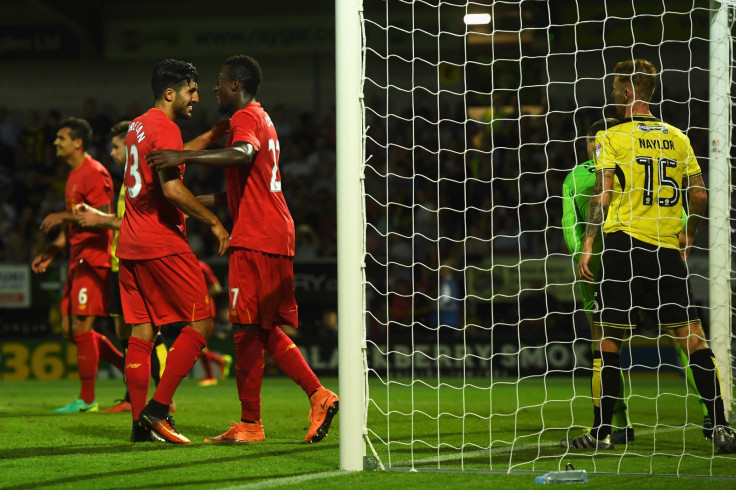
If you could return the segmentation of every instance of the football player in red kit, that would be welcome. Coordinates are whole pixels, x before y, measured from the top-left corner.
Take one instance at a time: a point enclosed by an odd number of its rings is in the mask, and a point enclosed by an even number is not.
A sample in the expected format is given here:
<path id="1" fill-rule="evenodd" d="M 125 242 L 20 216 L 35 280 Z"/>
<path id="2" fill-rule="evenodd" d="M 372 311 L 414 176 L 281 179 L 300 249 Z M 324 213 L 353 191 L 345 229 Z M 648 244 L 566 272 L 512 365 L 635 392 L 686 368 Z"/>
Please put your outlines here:
<path id="1" fill-rule="evenodd" d="M 155 102 L 153 107 L 132 122 L 125 139 L 127 161 L 125 174 L 126 204 L 117 249 L 120 266 L 119 276 L 124 319 L 133 326 L 128 346 L 125 372 L 131 399 L 133 422 L 132 441 L 156 440 L 160 438 L 173 443 L 188 444 L 189 440 L 177 431 L 169 414 L 169 406 L 176 389 L 195 363 L 214 327 L 209 296 L 202 272 L 186 238 L 185 215 L 208 225 L 219 243 L 219 255 L 226 254 L 229 244 L 229 235 L 216 216 L 204 207 L 183 184 L 183 166 L 152 171 L 143 158 L 146 154 L 159 149 L 183 149 L 180 129 L 173 121 L 190 117 L 193 105 L 199 101 L 196 68 L 188 62 L 165 60 L 155 66 L 151 81 Z M 159 325 L 185 321 L 185 326 L 169 351 L 166 367 L 152 399 L 146 404 L 149 383 L 152 340 Z"/>
<path id="2" fill-rule="evenodd" d="M 298 313 L 294 290 L 293 261 L 295 246 L 294 224 L 282 193 L 278 159 L 280 148 L 275 128 L 269 116 L 255 98 L 261 81 L 261 68 L 252 57 L 241 55 L 229 58 L 222 67 L 215 90 L 221 113 L 231 115 L 227 148 L 201 151 L 156 151 L 145 156 L 150 166 L 155 169 L 174 168 L 183 163 L 200 164 L 226 168 L 226 193 L 198 196 L 205 205 L 229 205 L 233 220 L 229 266 L 230 317 L 233 327 L 236 356 L 236 378 L 241 406 L 241 418 L 222 434 L 204 441 L 216 443 L 243 443 L 264 441 L 265 435 L 261 420 L 261 390 L 264 362 L 264 348 L 270 352 L 275 363 L 304 390 L 311 403 L 309 415 L 310 427 L 304 441 L 317 443 L 327 435 L 333 416 L 338 413 L 339 400 L 336 394 L 323 387 L 293 342 L 279 326 L 297 327 Z"/>

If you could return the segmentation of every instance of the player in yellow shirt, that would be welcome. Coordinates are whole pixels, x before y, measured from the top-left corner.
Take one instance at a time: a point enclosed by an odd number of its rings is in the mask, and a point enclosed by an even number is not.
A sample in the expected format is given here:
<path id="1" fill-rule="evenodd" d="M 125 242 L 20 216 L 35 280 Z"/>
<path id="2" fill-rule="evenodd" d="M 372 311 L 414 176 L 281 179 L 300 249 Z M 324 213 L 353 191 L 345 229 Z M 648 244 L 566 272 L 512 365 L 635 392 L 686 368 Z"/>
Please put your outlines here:
<path id="1" fill-rule="evenodd" d="M 595 136 L 596 184 L 589 206 L 588 221 L 577 271 L 581 280 L 595 280 L 589 268 L 594 242 L 603 222 L 604 243 L 594 325 L 602 332 L 599 348 L 602 356 L 600 410 L 596 410 L 592 431 L 562 442 L 570 449 L 613 449 L 611 426 L 613 411 L 620 389 L 620 353 L 622 342 L 636 328 L 637 307 L 649 313 L 656 320 L 661 331 L 677 338 L 683 349 L 690 354 L 689 361 L 697 388 L 706 403 L 714 428 L 709 437 L 720 452 L 736 452 L 736 438 L 726 419 L 715 358 L 707 343 L 698 314 L 691 301 L 686 267 L 683 261 L 691 250 L 696 231 L 707 207 L 707 196 L 700 168 L 687 136 L 678 129 L 653 117 L 648 106 L 657 81 L 657 69 L 644 58 L 619 62 L 614 68 L 613 95 L 620 122 Z M 689 208 L 687 224 L 683 233 L 681 220 L 686 192 Z"/>

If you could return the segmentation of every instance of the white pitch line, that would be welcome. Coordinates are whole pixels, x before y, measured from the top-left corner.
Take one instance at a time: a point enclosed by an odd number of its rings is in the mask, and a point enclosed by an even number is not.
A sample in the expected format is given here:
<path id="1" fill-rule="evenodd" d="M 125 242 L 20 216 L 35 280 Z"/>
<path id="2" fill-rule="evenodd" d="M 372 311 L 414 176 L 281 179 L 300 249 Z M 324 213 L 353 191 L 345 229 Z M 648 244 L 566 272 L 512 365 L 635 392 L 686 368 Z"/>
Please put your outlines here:
<path id="1" fill-rule="evenodd" d="M 296 485 L 300 483 L 317 479 L 333 478 L 350 474 L 352 472 L 340 471 L 331 471 L 329 472 L 313 473 L 302 475 L 277 478 L 271 477 L 269 480 L 236 486 L 227 487 L 225 490 L 250 490 L 280 487 L 287 485 Z M 512 450 L 521 450 L 532 449 L 540 447 L 559 447 L 559 443 L 545 443 L 540 445 L 536 444 L 530 444 L 496 448 L 488 450 L 477 450 L 465 452 L 461 455 L 449 455 L 432 458 L 416 459 L 412 462 L 402 462 L 394 463 L 391 467 L 400 467 L 425 464 L 436 462 L 446 462 L 480 455 L 506 453 Z M 637 429 L 635 435 L 649 435 L 655 432 L 653 429 Z M 669 428 L 659 428 L 656 432 L 668 432 L 681 431 L 682 427 L 673 427 Z"/>
<path id="2" fill-rule="evenodd" d="M 224 490 L 266 489 L 267 488 L 282 487 L 286 485 L 298 484 L 307 481 L 318 479 L 322 479 L 351 474 L 349 472 L 341 471 L 333 471 L 329 472 L 313 473 L 302 475 L 276 478 L 270 477 L 269 480 L 243 485 L 228 487 Z"/>

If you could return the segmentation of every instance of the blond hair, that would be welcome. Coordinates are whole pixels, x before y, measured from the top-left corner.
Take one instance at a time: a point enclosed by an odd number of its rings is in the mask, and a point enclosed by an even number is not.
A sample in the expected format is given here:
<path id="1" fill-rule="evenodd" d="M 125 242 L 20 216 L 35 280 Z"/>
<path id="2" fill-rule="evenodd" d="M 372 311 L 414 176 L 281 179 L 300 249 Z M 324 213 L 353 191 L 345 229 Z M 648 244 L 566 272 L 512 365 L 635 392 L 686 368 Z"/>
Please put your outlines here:
<path id="1" fill-rule="evenodd" d="M 645 59 L 637 58 L 632 60 L 622 61 L 616 64 L 614 68 L 614 74 L 626 80 L 633 86 L 638 99 L 649 102 L 654 92 L 657 79 L 657 69 L 652 63 Z"/>

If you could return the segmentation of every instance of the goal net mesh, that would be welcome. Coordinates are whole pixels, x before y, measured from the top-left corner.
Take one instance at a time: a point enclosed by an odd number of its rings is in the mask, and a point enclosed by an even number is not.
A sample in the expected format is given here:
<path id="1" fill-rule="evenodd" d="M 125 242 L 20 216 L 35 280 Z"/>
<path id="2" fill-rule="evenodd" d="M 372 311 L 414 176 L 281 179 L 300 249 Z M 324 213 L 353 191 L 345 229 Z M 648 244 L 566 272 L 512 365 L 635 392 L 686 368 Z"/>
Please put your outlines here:
<path id="1" fill-rule="evenodd" d="M 577 164 L 586 160 L 585 134 L 593 121 L 613 115 L 610 72 L 616 62 L 641 56 L 653 62 L 660 72 L 651 112 L 688 134 L 709 187 L 709 17 L 721 4 L 704 1 L 513 1 L 365 0 L 363 7 L 365 294 L 368 453 L 387 469 L 538 471 L 564 468 L 567 461 L 591 472 L 733 475 L 734 456 L 719 455 L 702 435 L 703 413 L 698 395 L 689 387 L 681 361 L 666 338 L 658 341 L 658 327 L 643 322 L 622 351 L 625 393 L 637 442 L 606 452 L 575 452 L 559 446 L 560 439 L 579 435 L 593 420 L 590 380 L 592 362 L 591 336 L 562 229 L 562 180 Z M 688 263 L 693 296 L 708 332 L 708 220 L 704 220 Z M 488 14 L 489 24 L 465 24 L 466 14 Z"/>

